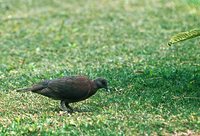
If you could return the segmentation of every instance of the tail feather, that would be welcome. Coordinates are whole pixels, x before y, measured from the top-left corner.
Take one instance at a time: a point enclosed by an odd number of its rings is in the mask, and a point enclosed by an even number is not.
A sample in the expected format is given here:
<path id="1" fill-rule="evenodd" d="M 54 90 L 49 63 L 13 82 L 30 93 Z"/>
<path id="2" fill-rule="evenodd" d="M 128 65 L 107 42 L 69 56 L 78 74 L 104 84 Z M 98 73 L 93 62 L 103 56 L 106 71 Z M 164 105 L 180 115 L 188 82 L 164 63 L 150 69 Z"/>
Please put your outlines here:
<path id="1" fill-rule="evenodd" d="M 16 92 L 25 92 L 29 91 L 36 92 L 41 90 L 47 87 L 43 85 L 35 85 L 29 88 L 27 88 L 17 89 Z"/>
<path id="2" fill-rule="evenodd" d="M 46 80 L 44 81 L 32 86 L 33 87 L 27 88 L 25 88 L 17 89 L 16 92 L 25 92 L 30 91 L 35 92 L 39 91 L 48 87 L 48 82 L 50 81 Z"/>
<path id="3" fill-rule="evenodd" d="M 31 88 L 20 88 L 22 89 L 17 89 L 16 92 L 24 92 L 31 91 Z"/>

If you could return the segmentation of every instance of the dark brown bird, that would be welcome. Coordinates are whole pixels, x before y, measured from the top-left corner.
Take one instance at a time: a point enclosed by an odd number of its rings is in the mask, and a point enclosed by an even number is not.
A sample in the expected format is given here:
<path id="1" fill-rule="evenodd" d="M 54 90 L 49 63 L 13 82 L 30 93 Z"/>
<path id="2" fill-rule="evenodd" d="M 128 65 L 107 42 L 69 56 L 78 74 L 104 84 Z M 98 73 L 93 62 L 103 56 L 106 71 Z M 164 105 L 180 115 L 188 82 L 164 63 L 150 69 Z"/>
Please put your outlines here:
<path id="1" fill-rule="evenodd" d="M 73 76 L 71 77 L 65 77 L 57 79 L 51 80 L 46 80 L 36 84 L 29 88 L 19 89 L 18 88 L 17 92 L 31 91 L 31 92 L 40 94 L 47 97 L 51 98 L 55 100 L 61 100 L 60 105 L 61 105 L 61 109 L 64 111 L 72 112 L 73 110 L 69 105 L 69 103 L 72 103 L 84 100 L 88 98 L 96 93 L 98 89 L 105 88 L 107 91 L 107 80 L 103 78 L 98 78 L 94 80 L 91 80 L 86 77 L 82 76 Z"/>

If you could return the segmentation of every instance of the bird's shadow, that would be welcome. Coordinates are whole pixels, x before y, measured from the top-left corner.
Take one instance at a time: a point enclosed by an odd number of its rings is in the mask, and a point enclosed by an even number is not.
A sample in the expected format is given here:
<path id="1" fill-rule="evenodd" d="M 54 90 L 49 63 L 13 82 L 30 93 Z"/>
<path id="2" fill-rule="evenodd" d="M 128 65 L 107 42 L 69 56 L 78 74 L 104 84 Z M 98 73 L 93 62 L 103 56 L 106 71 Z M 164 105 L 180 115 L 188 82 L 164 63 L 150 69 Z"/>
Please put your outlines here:
<path id="1" fill-rule="evenodd" d="M 77 113 L 90 113 L 94 111 L 95 110 L 82 108 L 75 107 L 74 109 L 73 107 L 73 112 L 69 112 L 70 114 Z M 63 112 L 65 112 L 58 107 L 57 108 L 51 108 L 47 110 L 49 111 L 50 110 L 58 113 Z M 67 111 L 66 113 L 68 113 Z"/>

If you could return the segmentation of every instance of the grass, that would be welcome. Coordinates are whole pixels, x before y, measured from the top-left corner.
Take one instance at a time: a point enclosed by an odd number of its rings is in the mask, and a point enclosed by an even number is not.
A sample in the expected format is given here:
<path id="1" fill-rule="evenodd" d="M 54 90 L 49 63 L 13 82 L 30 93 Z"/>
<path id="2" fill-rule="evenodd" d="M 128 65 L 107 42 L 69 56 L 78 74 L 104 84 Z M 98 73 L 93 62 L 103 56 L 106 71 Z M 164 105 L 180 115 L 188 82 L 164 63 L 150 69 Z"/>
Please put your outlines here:
<path id="1" fill-rule="evenodd" d="M 170 2 L 162 0 L 132 0 L 126 1 L 122 0 L 114 1 L 102 0 L 98 1 L 90 0 L 69 0 L 65 1 L 61 0 L 44 0 L 40 1 L 22 0 L 0 0 L 0 118 L 0 136 L 9 135 L 127 135 L 176 135 L 187 134 L 200 135 L 200 129 L 200 47 L 199 40 L 195 39 L 184 42 L 171 47 L 166 45 L 170 37 L 180 31 L 186 31 L 200 26 L 199 21 L 199 7 L 187 0 L 175 0 Z M 59 111 L 58 102 L 36 94 L 28 93 L 18 93 L 13 90 L 25 87 L 44 79 L 51 79 L 70 75 L 86 75 L 93 79 L 99 76 L 104 77 L 108 79 L 111 92 L 99 91 L 96 95 L 85 101 L 73 104 L 71 105 L 79 112 L 69 115 Z"/>

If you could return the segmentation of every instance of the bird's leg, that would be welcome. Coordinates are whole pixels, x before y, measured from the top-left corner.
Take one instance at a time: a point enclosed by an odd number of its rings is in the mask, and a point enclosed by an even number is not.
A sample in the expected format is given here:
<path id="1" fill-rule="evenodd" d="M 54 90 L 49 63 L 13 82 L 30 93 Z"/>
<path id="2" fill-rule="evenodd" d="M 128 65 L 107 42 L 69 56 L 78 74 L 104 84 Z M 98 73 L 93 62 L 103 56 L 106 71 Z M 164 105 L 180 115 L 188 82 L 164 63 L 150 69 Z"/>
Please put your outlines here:
<path id="1" fill-rule="evenodd" d="M 62 110 L 65 111 L 69 112 L 69 113 L 73 112 L 73 110 L 68 104 L 68 102 L 67 104 L 65 100 L 61 100 L 60 105 Z"/>
<path id="2" fill-rule="evenodd" d="M 67 111 L 70 113 L 74 112 L 73 111 L 72 107 L 69 106 L 69 103 L 65 102 L 66 107 L 71 111 Z"/>
<path id="3" fill-rule="evenodd" d="M 62 99 L 60 103 L 61 109 L 61 110 L 66 111 L 68 111 L 68 109 L 65 104 L 65 101 L 63 100 Z"/>

